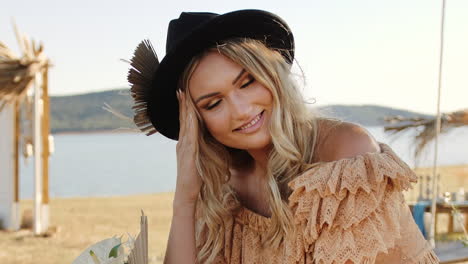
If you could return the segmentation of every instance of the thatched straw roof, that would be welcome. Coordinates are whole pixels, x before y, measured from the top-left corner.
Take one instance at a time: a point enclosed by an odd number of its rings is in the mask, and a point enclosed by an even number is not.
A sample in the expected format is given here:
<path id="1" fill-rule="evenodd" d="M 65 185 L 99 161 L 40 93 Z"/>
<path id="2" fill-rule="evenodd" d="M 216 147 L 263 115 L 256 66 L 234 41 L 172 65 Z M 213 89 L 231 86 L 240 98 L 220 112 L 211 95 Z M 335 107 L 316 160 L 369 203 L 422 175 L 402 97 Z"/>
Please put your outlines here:
<path id="1" fill-rule="evenodd" d="M 43 52 L 43 44 L 36 45 L 33 39 L 31 42 L 26 36 L 19 34 L 15 27 L 16 36 L 22 53 L 21 57 L 16 56 L 5 44 L 0 41 L 0 111 L 5 103 L 15 100 L 20 100 L 25 96 L 27 89 L 32 83 L 36 73 L 41 72 L 49 66 L 49 61 Z"/>
<path id="2" fill-rule="evenodd" d="M 393 125 L 384 126 L 384 131 L 391 134 L 402 134 L 403 131 L 407 131 L 413 128 L 422 127 L 422 130 L 415 136 L 414 141 L 416 145 L 414 156 L 417 157 L 421 154 L 423 149 L 429 142 L 435 138 L 436 120 L 435 118 L 406 118 L 399 116 L 392 117 L 386 117 L 385 120 Z M 467 126 L 468 124 L 468 109 L 464 109 L 459 111 L 455 111 L 450 113 L 443 113 L 441 116 L 441 129 L 440 133 L 445 133 L 456 127 Z"/>

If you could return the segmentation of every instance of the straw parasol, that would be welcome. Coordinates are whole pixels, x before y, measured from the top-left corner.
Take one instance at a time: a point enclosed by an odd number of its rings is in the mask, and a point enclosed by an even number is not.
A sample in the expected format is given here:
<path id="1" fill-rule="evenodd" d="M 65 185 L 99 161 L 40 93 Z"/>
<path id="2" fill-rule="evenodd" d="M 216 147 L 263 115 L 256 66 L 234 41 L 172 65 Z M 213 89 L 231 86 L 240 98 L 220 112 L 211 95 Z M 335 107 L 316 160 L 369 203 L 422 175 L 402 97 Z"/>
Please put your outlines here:
<path id="1" fill-rule="evenodd" d="M 16 37 L 22 53 L 21 57 L 15 55 L 12 50 L 7 47 L 4 43 L 0 42 L 0 112 L 6 103 L 10 103 L 15 100 L 22 100 L 26 94 L 28 87 L 32 84 L 36 74 L 43 71 L 50 66 L 50 63 L 43 51 L 43 44 L 36 45 L 34 40 L 29 40 L 27 36 L 20 34 L 15 26 L 14 26 Z"/>
<path id="2" fill-rule="evenodd" d="M 390 134 L 395 134 L 399 135 L 403 134 L 402 132 L 419 127 L 423 128 L 417 133 L 414 139 L 414 142 L 416 146 L 414 155 L 417 157 L 421 154 L 423 149 L 429 142 L 435 138 L 436 119 L 435 117 L 427 118 L 416 117 L 412 118 L 407 118 L 399 116 L 393 116 L 389 117 L 385 117 L 385 121 L 391 124 L 384 127 L 384 131 Z M 441 126 L 440 133 L 446 133 L 454 128 L 468 125 L 468 108 L 465 109 L 448 113 L 443 113 L 441 116 Z"/>

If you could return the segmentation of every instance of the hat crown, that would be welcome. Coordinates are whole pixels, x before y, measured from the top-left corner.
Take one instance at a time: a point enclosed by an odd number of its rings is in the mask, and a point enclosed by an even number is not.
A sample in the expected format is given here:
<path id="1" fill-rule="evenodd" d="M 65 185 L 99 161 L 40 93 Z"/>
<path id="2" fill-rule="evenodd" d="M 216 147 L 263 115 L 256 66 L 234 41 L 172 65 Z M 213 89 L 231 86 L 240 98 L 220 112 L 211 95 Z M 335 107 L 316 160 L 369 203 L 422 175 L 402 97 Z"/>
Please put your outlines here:
<path id="1" fill-rule="evenodd" d="M 219 14 L 206 12 L 182 12 L 178 19 L 174 19 L 169 23 L 167 36 L 166 47 L 166 53 L 170 52 L 174 47 L 190 33 L 196 28 L 202 25 L 215 17 L 219 16 Z"/>

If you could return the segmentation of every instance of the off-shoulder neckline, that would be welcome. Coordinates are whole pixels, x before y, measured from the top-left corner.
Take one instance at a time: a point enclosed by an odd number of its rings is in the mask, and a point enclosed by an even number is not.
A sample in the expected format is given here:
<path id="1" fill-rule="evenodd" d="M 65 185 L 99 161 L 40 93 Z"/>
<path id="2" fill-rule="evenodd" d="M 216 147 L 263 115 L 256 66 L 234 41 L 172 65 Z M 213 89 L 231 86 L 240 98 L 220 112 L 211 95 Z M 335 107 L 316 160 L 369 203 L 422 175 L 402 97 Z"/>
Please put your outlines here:
<path id="1" fill-rule="evenodd" d="M 342 158 L 336 160 L 324 162 L 317 162 L 321 165 L 327 165 L 339 163 L 344 162 L 348 162 L 364 158 L 370 156 L 377 156 L 381 155 L 394 154 L 393 150 L 387 144 L 380 142 L 376 142 L 379 146 L 380 150 L 379 152 L 368 152 L 356 155 L 352 157 Z"/>
<path id="2" fill-rule="evenodd" d="M 371 156 L 389 155 L 393 156 L 395 155 L 392 149 L 386 144 L 381 142 L 377 142 L 380 148 L 380 152 L 369 152 L 357 155 L 352 157 L 339 159 L 337 160 L 325 162 L 321 162 L 317 164 L 316 169 L 320 169 L 322 167 L 333 166 L 340 163 L 353 163 L 358 160 Z M 255 212 L 240 204 L 240 209 L 235 218 L 242 223 L 246 224 L 247 223 L 252 224 L 253 222 L 257 229 L 267 228 L 271 221 L 271 217 L 267 217 Z M 306 173 L 304 172 L 289 182 L 291 183 Z"/>

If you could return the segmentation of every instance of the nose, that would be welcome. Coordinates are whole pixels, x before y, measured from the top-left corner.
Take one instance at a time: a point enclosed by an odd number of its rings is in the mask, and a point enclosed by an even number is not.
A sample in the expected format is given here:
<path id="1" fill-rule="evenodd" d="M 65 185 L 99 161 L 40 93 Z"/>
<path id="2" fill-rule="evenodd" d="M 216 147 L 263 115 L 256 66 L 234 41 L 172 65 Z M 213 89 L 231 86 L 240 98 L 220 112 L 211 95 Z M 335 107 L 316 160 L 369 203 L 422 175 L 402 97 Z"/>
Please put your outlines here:
<path id="1" fill-rule="evenodd" d="M 231 96 L 230 100 L 230 106 L 232 118 L 235 120 L 244 121 L 248 121 L 247 118 L 248 120 L 251 116 L 252 112 L 252 106 L 248 100 L 240 94 L 236 93 Z"/>

